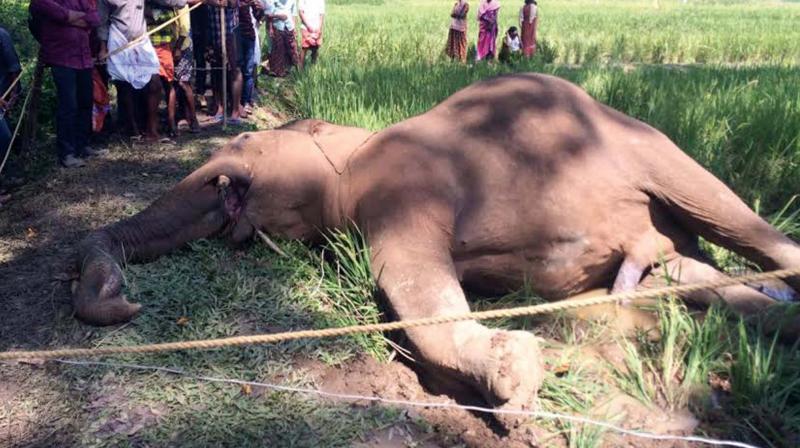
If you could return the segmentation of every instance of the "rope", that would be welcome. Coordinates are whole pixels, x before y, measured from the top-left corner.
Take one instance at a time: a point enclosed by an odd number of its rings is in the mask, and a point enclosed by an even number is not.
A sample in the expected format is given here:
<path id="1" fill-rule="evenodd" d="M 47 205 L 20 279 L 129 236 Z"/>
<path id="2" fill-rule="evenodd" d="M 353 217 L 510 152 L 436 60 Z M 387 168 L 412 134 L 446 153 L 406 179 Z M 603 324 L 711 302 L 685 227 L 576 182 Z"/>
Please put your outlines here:
<path id="1" fill-rule="evenodd" d="M 116 368 L 125 368 L 133 370 L 155 371 L 173 374 L 196 380 L 210 382 L 261 387 L 275 391 L 308 394 L 348 401 L 366 401 L 394 405 L 427 408 L 444 408 L 478 412 L 489 414 L 509 414 L 549 420 L 564 420 L 576 423 L 593 425 L 617 432 L 624 435 L 653 440 L 668 440 L 701 443 L 716 446 L 728 446 L 742 448 L 759 448 L 742 442 L 715 439 L 698 436 L 679 436 L 631 430 L 617 426 L 611 423 L 578 416 L 542 411 L 536 411 L 489 408 L 445 402 L 425 402 L 383 398 L 378 396 L 365 396 L 353 394 L 340 394 L 308 388 L 304 388 L 236 379 L 195 375 L 176 368 L 131 364 L 85 361 L 72 361 L 56 359 L 58 363 L 77 366 L 102 366 Z"/>
<path id="2" fill-rule="evenodd" d="M 318 338 L 328 338 L 363 333 L 392 331 L 424 326 L 438 325 L 462 321 L 529 316 L 591 306 L 660 297 L 666 295 L 681 295 L 708 289 L 713 289 L 745 283 L 781 279 L 800 275 L 800 267 L 736 277 L 727 277 L 709 282 L 672 286 L 641 291 L 633 291 L 602 296 L 506 309 L 484 311 L 445 316 L 334 328 L 262 334 L 213 339 L 159 343 L 134 346 L 116 346 L 106 347 L 4 352 L 0 353 L 0 360 L 27 359 L 44 359 L 86 357 L 94 357 L 104 355 L 153 353 L 194 349 L 210 349 L 235 346 L 276 343 L 301 339 Z"/>
<path id="3" fill-rule="evenodd" d="M 203 2 L 200 2 L 193 6 L 192 6 L 187 9 L 180 12 L 174 17 L 134 39 L 123 46 L 118 48 L 111 52 L 103 58 L 98 60 L 98 62 L 102 62 L 132 47 L 141 43 L 151 35 L 174 23 L 188 13 L 204 4 Z"/>
<path id="4" fill-rule="evenodd" d="M 21 79 L 24 72 L 24 68 L 23 70 L 20 70 L 20 72 L 0 98 L 0 99 L 5 100 L 14 88 L 16 85 Z"/>
<path id="5" fill-rule="evenodd" d="M 33 80 L 24 101 L 21 109 L 19 118 L 17 122 L 16 126 L 8 147 L 2 160 L 0 163 L 0 174 L 1 174 L 11 152 L 11 149 L 17 137 L 26 112 L 27 112 L 27 106 L 32 93 L 34 89 L 35 80 Z M 17 81 L 21 76 L 21 75 L 17 77 Z"/>

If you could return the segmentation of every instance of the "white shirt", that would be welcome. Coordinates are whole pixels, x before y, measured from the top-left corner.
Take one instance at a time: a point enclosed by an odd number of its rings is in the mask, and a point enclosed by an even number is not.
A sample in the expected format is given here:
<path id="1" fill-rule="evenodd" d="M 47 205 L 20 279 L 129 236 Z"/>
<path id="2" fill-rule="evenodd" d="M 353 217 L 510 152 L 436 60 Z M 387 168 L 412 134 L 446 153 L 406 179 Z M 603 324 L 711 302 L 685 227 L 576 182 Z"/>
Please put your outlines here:
<path id="1" fill-rule="evenodd" d="M 303 14 L 309 26 L 316 30 L 319 30 L 322 24 L 322 17 L 325 13 L 325 0 L 299 0 L 299 9 Z M 302 26 L 305 30 L 305 25 L 303 22 Z"/>
<path id="2" fill-rule="evenodd" d="M 272 23 L 274 28 L 279 31 L 292 31 L 295 29 L 294 22 L 294 16 L 296 12 L 295 4 L 295 0 L 267 0 L 266 5 L 265 12 L 270 15 L 283 14 L 287 16 L 287 20 L 274 19 Z"/>

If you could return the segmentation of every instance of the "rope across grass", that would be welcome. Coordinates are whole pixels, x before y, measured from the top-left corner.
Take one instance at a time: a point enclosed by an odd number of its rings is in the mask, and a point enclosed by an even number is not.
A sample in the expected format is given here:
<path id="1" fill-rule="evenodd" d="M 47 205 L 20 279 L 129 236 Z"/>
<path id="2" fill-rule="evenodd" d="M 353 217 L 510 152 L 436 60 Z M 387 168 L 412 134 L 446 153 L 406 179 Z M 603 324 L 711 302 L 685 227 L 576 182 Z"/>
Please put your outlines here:
<path id="1" fill-rule="evenodd" d="M 784 279 L 789 277 L 800 276 L 800 267 L 734 277 L 729 277 L 709 282 L 671 286 L 640 291 L 636 291 L 529 306 L 475 312 L 410 320 L 322 329 L 295 331 L 223 338 L 138 345 L 134 346 L 116 346 L 93 348 L 71 348 L 50 350 L 0 352 L 0 360 L 74 358 L 79 357 L 94 357 L 106 355 L 155 353 L 185 350 L 212 349 L 246 345 L 269 344 L 302 339 L 319 339 L 374 332 L 383 332 L 472 320 L 480 320 L 529 316 L 599 305 L 685 294 L 705 290 L 753 282 Z"/>

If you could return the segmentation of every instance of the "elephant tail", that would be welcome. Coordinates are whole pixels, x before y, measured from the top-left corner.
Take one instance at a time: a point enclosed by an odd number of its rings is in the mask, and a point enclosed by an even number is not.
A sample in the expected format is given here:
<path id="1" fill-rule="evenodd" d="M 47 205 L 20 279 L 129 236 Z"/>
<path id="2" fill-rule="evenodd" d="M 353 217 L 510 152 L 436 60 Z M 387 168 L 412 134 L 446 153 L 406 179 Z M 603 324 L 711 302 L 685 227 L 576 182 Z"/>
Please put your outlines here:
<path id="1" fill-rule="evenodd" d="M 768 223 L 746 205 L 730 188 L 673 144 L 667 140 L 668 147 L 659 143 L 657 155 L 652 150 L 643 157 L 646 172 L 644 190 L 650 195 L 666 206 L 675 219 L 689 230 L 718 245 L 726 248 L 756 263 L 764 270 L 782 269 L 800 266 L 800 246 Z M 800 279 L 792 279 L 789 283 L 800 292 Z"/>

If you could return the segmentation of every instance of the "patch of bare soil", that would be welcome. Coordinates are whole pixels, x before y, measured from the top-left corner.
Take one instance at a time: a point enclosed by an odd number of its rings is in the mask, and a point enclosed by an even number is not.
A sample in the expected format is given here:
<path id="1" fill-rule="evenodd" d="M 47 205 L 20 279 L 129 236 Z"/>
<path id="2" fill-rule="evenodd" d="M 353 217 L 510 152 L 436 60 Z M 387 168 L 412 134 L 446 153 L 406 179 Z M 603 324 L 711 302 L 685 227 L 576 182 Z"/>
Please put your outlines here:
<path id="1" fill-rule="evenodd" d="M 404 411 L 404 420 L 366 435 L 358 447 L 379 447 L 383 448 L 406 447 L 477 447 L 500 446 L 506 447 L 567 446 L 567 442 L 561 435 L 549 433 L 531 422 L 505 433 L 485 415 L 457 408 L 422 407 L 397 405 Z M 418 402 L 458 404 L 450 396 L 433 394 L 422 385 L 416 372 L 410 367 L 400 362 L 380 363 L 371 358 L 363 357 L 337 367 L 306 364 L 321 390 L 328 392 Z M 620 394 L 610 398 L 600 405 L 594 415 L 626 415 L 626 419 L 620 425 L 627 428 L 642 428 L 653 433 L 682 435 L 691 433 L 698 422 L 687 412 L 669 413 L 657 408 L 650 408 L 627 396 Z M 629 437 L 607 433 L 604 446 L 625 447 L 687 447 L 683 442 L 657 441 Z M 352 403 L 355 407 L 387 406 L 373 401 L 361 400 Z"/>

